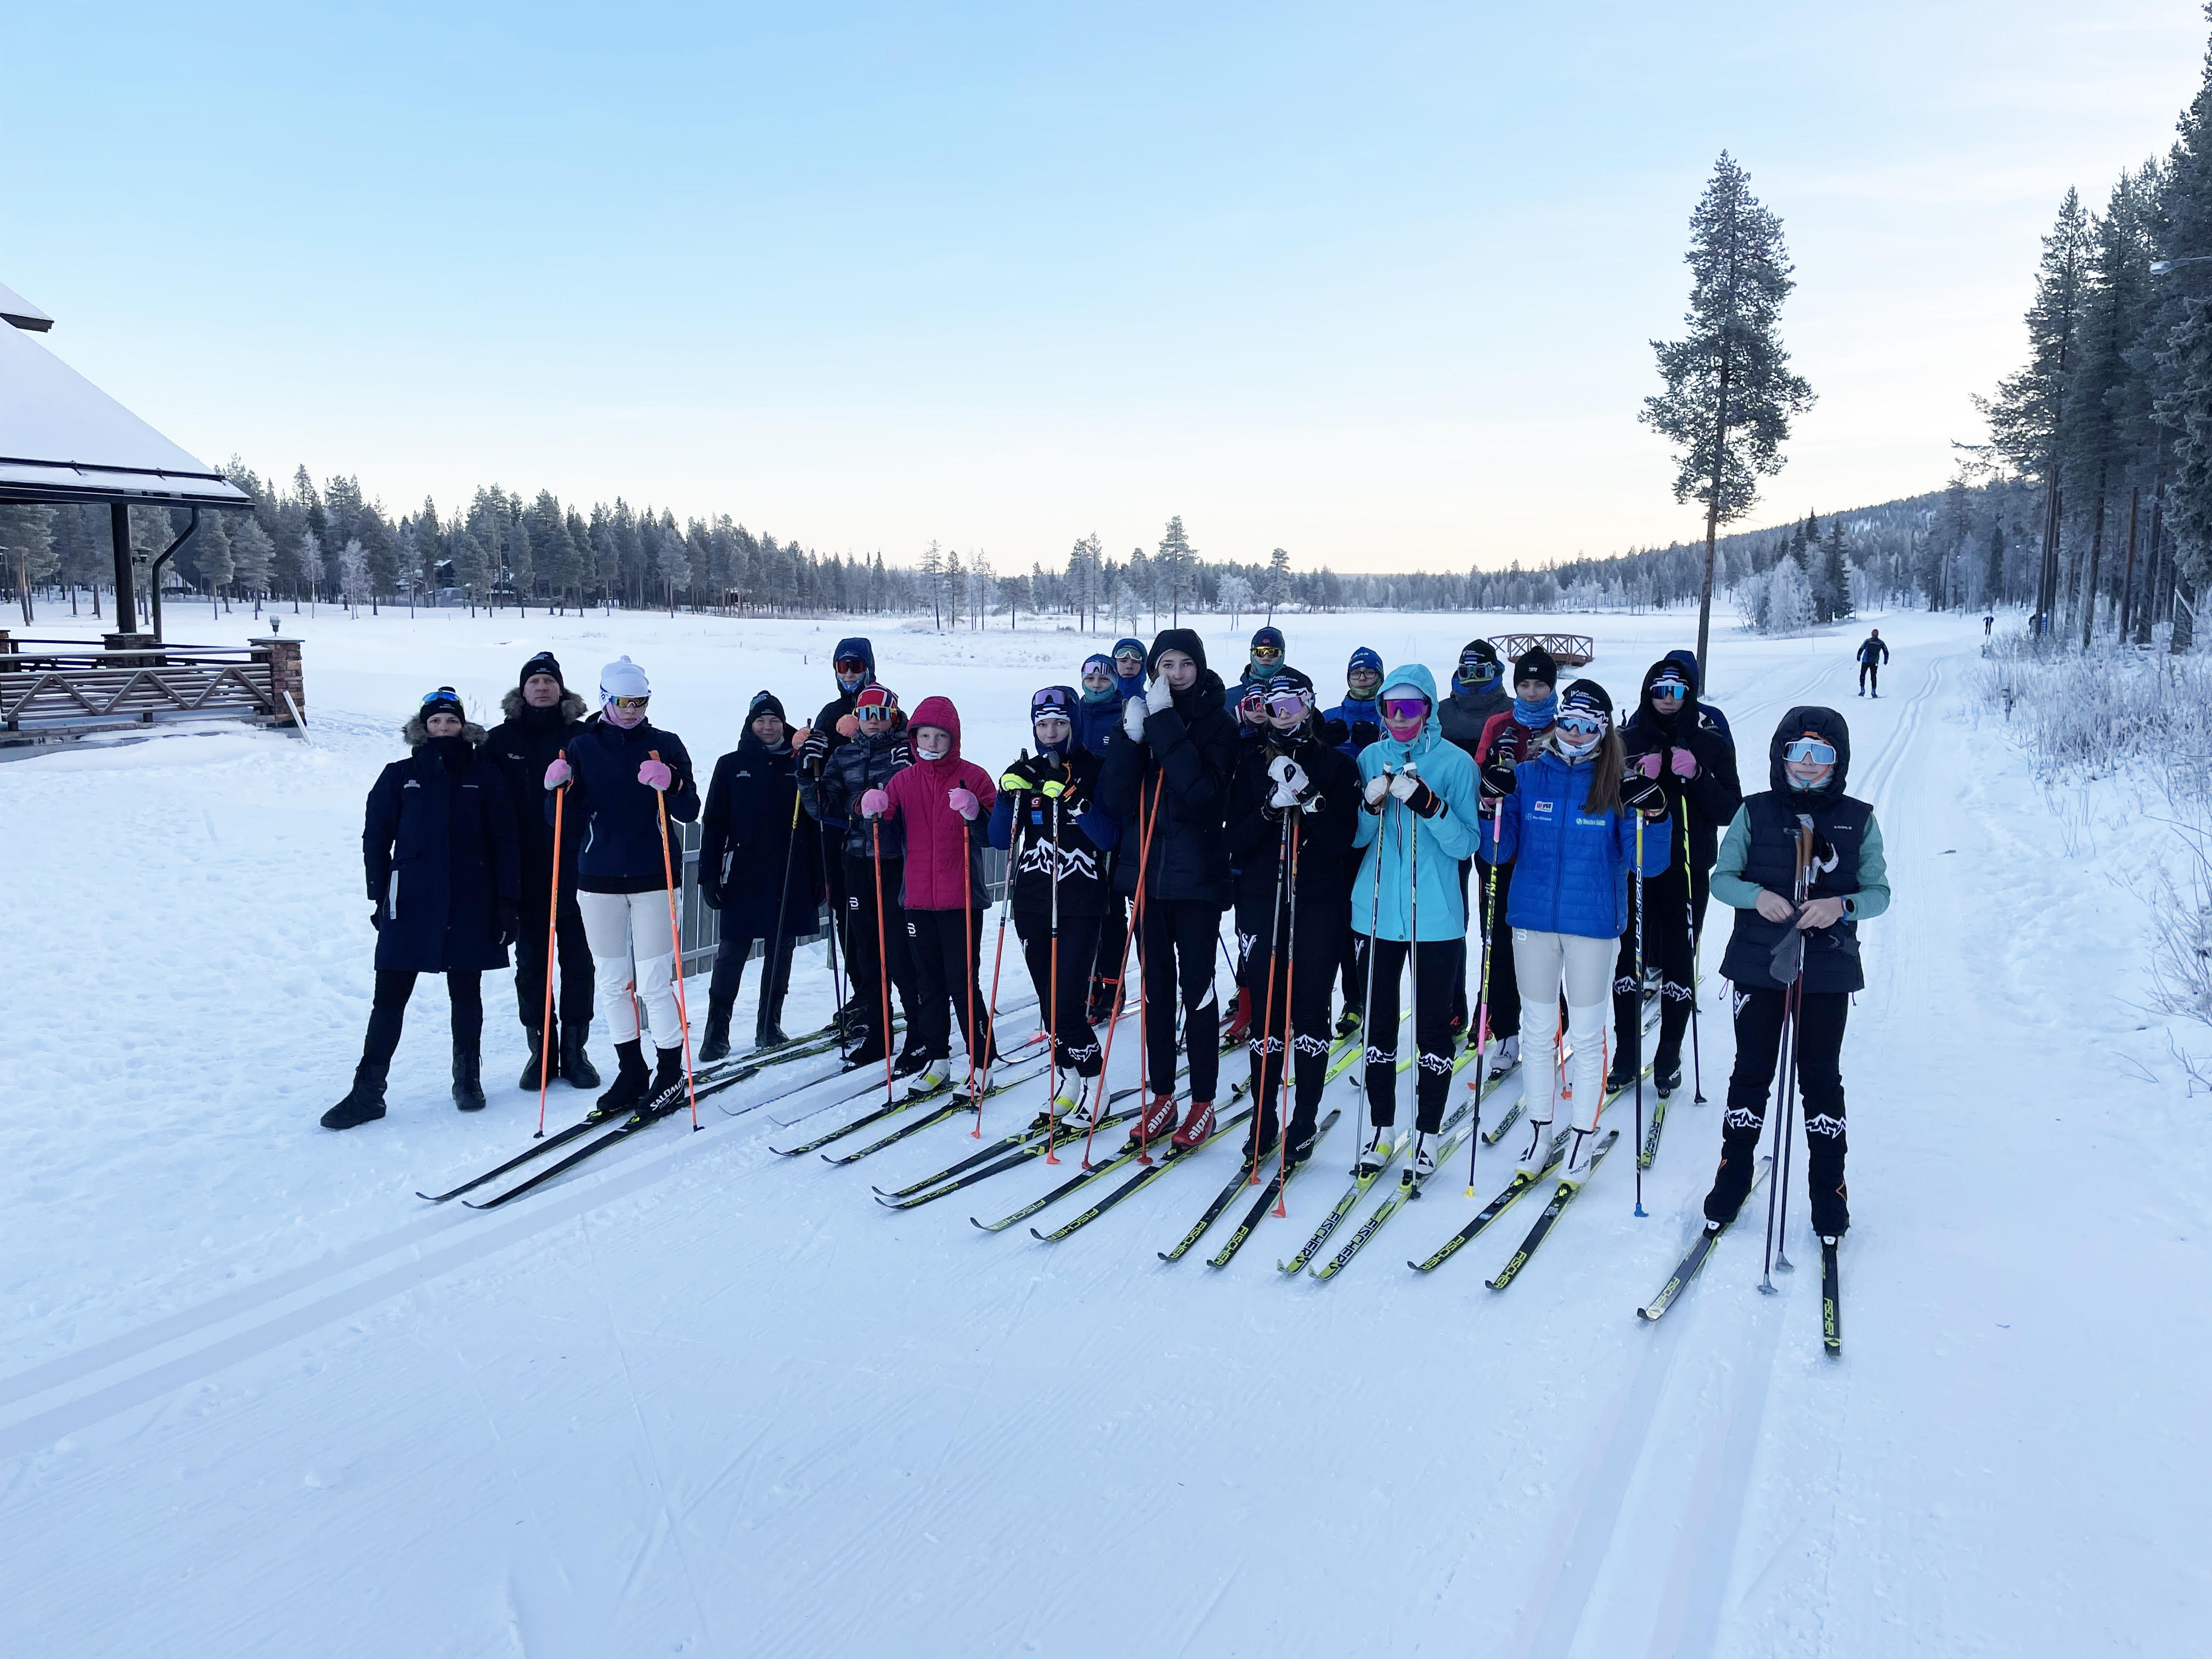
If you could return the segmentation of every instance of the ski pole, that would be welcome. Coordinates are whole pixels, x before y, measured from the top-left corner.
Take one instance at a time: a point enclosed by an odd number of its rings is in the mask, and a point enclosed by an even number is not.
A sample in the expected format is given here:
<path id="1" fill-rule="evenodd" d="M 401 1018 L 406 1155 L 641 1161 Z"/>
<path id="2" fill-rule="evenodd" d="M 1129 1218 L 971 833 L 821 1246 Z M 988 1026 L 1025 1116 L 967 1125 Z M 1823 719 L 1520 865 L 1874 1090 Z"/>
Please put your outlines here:
<path id="1" fill-rule="evenodd" d="M 1024 827 L 1018 799 L 1009 842 L 1009 858 L 1002 888 L 1002 899 L 994 957 L 993 983 L 987 1001 L 987 1017 L 995 1038 L 995 1006 L 1003 958 L 1004 940 L 1014 885 L 1018 872 Z M 1047 1146 L 1047 1162 L 1057 1162 L 1053 1154 L 1052 1138 L 1048 1133 Z M 980 1104 L 977 1127 L 973 1138 L 980 1138 Z"/>
<path id="2" fill-rule="evenodd" d="M 1644 975 L 1644 899 L 1643 841 L 1644 820 L 1641 811 L 1636 812 L 1634 857 L 1634 912 L 1631 925 L 1634 929 L 1634 959 L 1637 1003 L 1634 1014 L 1639 1026 L 1639 1062 L 1641 1039 L 1642 1000 Z M 1647 1213 L 1642 1203 L 1641 1190 L 1644 1109 L 1643 1067 L 1639 1065 L 1635 1085 L 1634 1127 L 1636 1149 L 1634 1215 L 1643 1218 Z"/>
<path id="3" fill-rule="evenodd" d="M 784 936 L 799 811 L 795 770 L 792 820 L 787 835 L 786 861 L 771 950 L 766 963 L 756 1022 L 755 1048 L 761 1047 L 765 1028 L 770 1022 L 769 1010 L 781 1012 L 776 984 L 777 970 Z"/>
<path id="4" fill-rule="evenodd" d="M 871 826 L 875 908 L 878 947 L 881 1038 L 885 1052 L 886 1099 L 888 1103 L 894 1090 L 893 1061 L 891 1052 L 888 965 L 880 862 L 880 819 L 871 818 Z"/>
<path id="5" fill-rule="evenodd" d="M 1367 966 L 1361 1019 L 1365 1031 L 1361 1085 L 1371 1090 L 1370 1071 L 1379 1055 L 1372 1039 L 1375 1026 L 1373 994 L 1376 957 L 1378 953 L 1382 837 L 1383 827 L 1378 821 L 1370 847 L 1372 856 L 1367 862 L 1371 867 L 1370 926 L 1367 938 Z M 1352 1172 L 1357 1173 L 1360 1148 L 1355 1147 Z M 1387 763 L 1381 768 L 1380 775 L 1390 775 Z M 1369 1102 L 1370 1124 L 1372 1120 L 1373 1102 L 1370 1092 Z M 1383 1058 L 1386 1064 L 1395 1060 L 1395 1053 Z"/>
<path id="6" fill-rule="evenodd" d="M 1139 811 L 1146 818 L 1140 837 L 1138 881 L 1115 986 L 1101 1069 L 1101 1088 L 1109 1085 L 1111 1052 L 1124 1005 L 1129 956 L 1135 941 L 1144 902 L 1149 848 L 1158 808 L 1158 795 L 1156 791 L 1150 813 L 1143 812 L 1141 782 L 1139 787 Z M 1145 997 L 1140 956 L 1139 988 L 1139 1094 L 1141 1103 L 1145 1066 L 1149 1057 L 1144 1050 Z M 1091 1168 L 1091 1152 L 1100 1115 L 1094 1112 L 1092 1124 L 1085 1137 L 1082 1168 Z M 1139 1126 L 1144 1121 L 1144 1111 L 1140 1103 Z"/>
<path id="7" fill-rule="evenodd" d="M 1056 1105 L 1060 1081 L 1061 1039 L 1059 1028 L 1058 974 L 1060 933 L 1058 900 L 1060 836 L 1060 795 L 1052 798 L 1052 841 L 1050 855 L 1053 860 L 1049 889 L 1049 941 L 1048 988 L 1051 1012 L 1048 1021 L 1048 1036 L 1051 1046 L 1048 1075 L 1052 1092 L 1048 1098 L 1048 1115 L 1054 1121 L 1048 1133 L 1048 1149 L 1054 1137 L 1052 1126 L 1056 1126 Z"/>
<path id="8" fill-rule="evenodd" d="M 1802 1008 L 1806 943 L 1801 940 L 1796 978 L 1790 994 L 1787 1008 L 1792 1063 L 1784 1079 L 1784 1153 L 1780 1171 L 1783 1177 L 1779 1194 L 1775 1261 L 1776 1271 L 1786 1273 L 1795 1271 L 1786 1255 L 1786 1231 L 1790 1164 L 1794 1153 L 1794 1115 L 1797 1097 L 1796 1067 L 1802 1053 Z M 1799 858 L 1794 902 L 1801 915 L 1808 899 L 1813 876 L 1812 853 L 1813 830 L 1808 823 L 1799 831 Z"/>
<path id="9" fill-rule="evenodd" d="M 976 955 L 974 934 L 972 901 L 971 845 L 963 844 L 963 974 L 966 982 L 964 992 L 966 1020 L 963 1033 L 967 1054 L 968 1089 L 975 1113 L 975 1125 L 970 1138 L 981 1139 L 981 1101 L 975 1086 L 976 1067 L 976 1030 L 975 1003 Z M 959 831 L 964 844 L 968 842 L 969 832 L 964 824 Z"/>
<path id="10" fill-rule="evenodd" d="M 1407 845 L 1409 887 L 1409 914 L 1407 963 L 1409 1003 L 1413 1010 L 1412 1036 L 1415 1051 L 1413 1074 L 1414 1127 L 1419 1140 L 1423 1052 L 1422 1020 L 1418 959 L 1418 853 L 1420 823 L 1402 801 L 1396 815 Z M 1410 756 L 1407 770 L 1413 771 Z"/>
<path id="11" fill-rule="evenodd" d="M 1288 931 L 1285 942 L 1285 1025 L 1288 1035 L 1285 1054 L 1283 1080 L 1279 1085 L 1279 1100 L 1285 1086 L 1295 1095 L 1296 1028 L 1293 1015 L 1295 1008 L 1295 951 L 1297 940 L 1297 872 L 1299 855 L 1299 811 L 1292 808 L 1288 816 L 1289 857 L 1290 861 Z M 1279 1160 L 1276 1202 L 1273 1214 L 1286 1218 L 1288 1115 L 1279 1112 Z M 1326 997 L 1322 1013 L 1326 1021 Z"/>
<path id="12" fill-rule="evenodd" d="M 1481 1141 L 1480 1115 L 1487 1069 L 1488 1003 L 1493 945 L 1497 878 L 1497 856 L 1500 848 L 1502 799 L 1492 818 L 1492 858 L 1485 876 L 1485 915 L 1483 922 L 1481 979 L 1477 1018 L 1478 1078 L 1474 1086 L 1476 1096 L 1474 1130 L 1470 1141 L 1469 1170 L 1467 1197 L 1474 1197 L 1476 1159 Z"/>
<path id="13" fill-rule="evenodd" d="M 1786 1122 L 1795 1023 L 1792 1015 L 1793 995 L 1802 979 L 1803 956 L 1801 945 L 1796 974 L 1790 985 L 1784 988 L 1784 1022 L 1778 1042 L 1780 1074 L 1777 1080 L 1777 1146 L 1772 1155 L 1775 1179 L 1770 1192 L 1765 1266 L 1760 1290 L 1766 1294 L 1777 1294 L 1771 1275 L 1777 1265 L 1790 1272 L 1785 1252 L 1778 1259 L 1776 1249 L 1778 1206 L 1787 1185 L 1787 1158 L 1790 1146 L 1789 1129 Z M 1807 829 L 1797 836 L 1796 869 L 1793 882 L 1793 905 L 1802 909 L 1805 888 L 1805 867 L 1809 854 L 1810 831 Z"/>
<path id="14" fill-rule="evenodd" d="M 672 965 L 684 1065 L 686 1087 L 694 1131 L 699 1130 L 688 1019 L 683 958 L 664 791 L 655 790 L 672 939 Z M 659 760 L 657 750 L 648 750 L 651 759 Z"/>
<path id="15" fill-rule="evenodd" d="M 1692 973 L 1690 1030 L 1692 1051 L 1693 1104 L 1707 1103 L 1702 1091 L 1701 1055 L 1698 1037 L 1699 1015 L 1698 1001 L 1701 986 L 1701 941 L 1694 912 L 1694 879 L 1689 865 L 1687 795 L 1680 802 L 1680 821 L 1682 828 L 1682 875 L 1685 889 L 1685 923 L 1692 947 Z"/>
<path id="16" fill-rule="evenodd" d="M 1259 1184 L 1258 1169 L 1261 1152 L 1261 1129 L 1271 1104 L 1267 1091 L 1273 1022 L 1277 934 L 1289 857 L 1290 820 L 1286 814 L 1279 839 L 1277 877 L 1268 921 L 1267 1001 L 1261 1012 L 1262 1033 L 1258 1053 L 1258 1065 L 1254 1080 L 1255 1112 L 1251 1167 L 1248 1184 Z M 1283 1116 L 1276 1100 L 1279 1138 L 1282 1135 Z M 1280 1075 L 1276 1078 L 1279 1096 Z"/>
<path id="17" fill-rule="evenodd" d="M 562 831 L 562 815 L 567 783 L 556 791 L 555 834 L 546 951 L 545 986 L 540 1030 L 541 1050 L 540 1109 L 538 1128 L 533 1138 L 543 1138 L 550 1068 L 553 995 Z"/>

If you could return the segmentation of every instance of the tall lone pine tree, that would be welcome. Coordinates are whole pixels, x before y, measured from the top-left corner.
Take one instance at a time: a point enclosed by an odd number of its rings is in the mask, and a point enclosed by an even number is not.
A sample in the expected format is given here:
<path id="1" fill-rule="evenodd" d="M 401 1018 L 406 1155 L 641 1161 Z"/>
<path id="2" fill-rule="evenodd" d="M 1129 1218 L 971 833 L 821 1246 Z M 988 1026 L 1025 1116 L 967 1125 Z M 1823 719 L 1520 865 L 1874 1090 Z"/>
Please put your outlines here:
<path id="1" fill-rule="evenodd" d="M 1697 643 L 1701 674 L 1710 679 L 1709 629 L 1717 527 L 1746 515 L 1756 501 L 1756 477 L 1778 473 L 1791 417 L 1810 409 L 1815 398 L 1805 380 L 1792 373 L 1778 331 L 1778 310 L 1794 286 L 1779 219 L 1750 194 L 1747 173 L 1723 151 L 1691 222 L 1692 240 L 1685 259 L 1693 271 L 1686 337 L 1676 342 L 1652 342 L 1666 392 L 1649 398 L 1639 418 L 1675 444 L 1678 471 L 1673 490 L 1676 502 L 1701 501 L 1706 507 L 1706 538 Z"/>

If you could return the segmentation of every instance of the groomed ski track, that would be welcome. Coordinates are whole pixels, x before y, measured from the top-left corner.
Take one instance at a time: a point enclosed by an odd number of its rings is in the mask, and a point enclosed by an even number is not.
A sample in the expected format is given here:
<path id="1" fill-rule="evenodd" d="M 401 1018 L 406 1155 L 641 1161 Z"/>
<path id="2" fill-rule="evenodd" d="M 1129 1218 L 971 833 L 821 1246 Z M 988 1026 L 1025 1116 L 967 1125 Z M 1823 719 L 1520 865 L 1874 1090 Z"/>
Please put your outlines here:
<path id="1" fill-rule="evenodd" d="M 1852 721 L 1854 792 L 1875 799 L 1890 848 L 1898 908 L 1867 931 L 1870 978 L 1845 1044 L 1856 1227 L 1842 1251 L 1850 1343 L 1840 1363 L 1820 1352 L 1818 1249 L 1804 1231 L 1802 1151 L 1791 1176 L 1793 1274 L 1756 1296 L 1761 1212 L 1732 1231 L 1664 1322 L 1633 1316 L 1687 1243 L 1713 1160 L 1732 1046 L 1715 978 L 1723 912 L 1705 951 L 1705 1109 L 1679 1095 L 1639 1222 L 1630 1214 L 1631 1158 L 1612 1158 L 1505 1298 L 1482 1290 L 1522 1230 L 1496 1227 L 1429 1277 L 1403 1269 L 1470 1215 L 1462 1157 L 1330 1288 L 1273 1273 L 1337 1193 L 1353 1137 L 1343 1127 L 1229 1270 L 1201 1274 L 1158 1261 L 1226 1176 L 1231 1145 L 1056 1246 L 978 1234 L 947 1206 L 887 1213 L 866 1190 L 948 1163 L 970 1144 L 958 1119 L 849 1170 L 771 1157 L 769 1111 L 668 1125 L 492 1216 L 374 1195 L 381 1225 L 322 1228 L 264 1271 L 195 1273 L 188 1239 L 137 1303 L 97 1286 L 80 1314 L 34 1230 L 54 1224 L 20 1174 L 0 1214 L 44 1273 L 0 1373 L 0 1512 L 15 1542 L 0 1581 L 25 1652 L 599 1653 L 617 1651 L 1635 1655 L 2115 1650 L 2115 1600 L 2185 1645 L 2212 1603 L 2184 1552 L 2209 1463 L 2187 1355 L 2202 1352 L 2204 1201 L 2148 1179 L 2122 1103 L 2164 1104 L 2082 1049 L 2132 1027 L 2077 994 L 2081 973 L 2127 970 L 2130 948 L 2094 935 L 2114 902 L 2056 852 L 2060 827 L 1961 709 L 1979 624 L 1899 614 L 1875 619 L 1898 653 L 1878 703 L 1851 696 L 1849 629 L 1812 641 L 1750 642 L 1717 628 L 1721 688 L 1753 788 L 1781 708 L 1825 701 Z M 396 1157 L 331 1136 L 263 1205 L 265 1230 L 316 1209 L 318 1175 L 371 1159 L 394 1191 L 520 1149 L 522 1095 L 498 1089 L 486 1133 Z M 1425 660 L 1448 661 L 1457 620 L 1300 618 L 1316 661 L 1401 627 Z M 1597 617 L 1601 675 L 1618 693 L 1680 632 L 1681 617 Z M 2083 1402 L 2122 1398 L 2130 1419 L 2160 1425 L 2158 1457 L 2124 1456 L 2076 1431 Z M 418 993 L 403 1054 L 442 1061 L 442 996 Z M 1010 1208 L 1066 1171 L 1010 1171 L 987 1189 Z M 2021 927 L 2070 941 L 2063 965 L 1998 945 Z M 981 683 L 1026 688 L 1042 671 L 947 659 Z M 1042 1105 L 1042 1085 L 986 1111 L 987 1137 Z M 1480 1152 L 1478 1202 L 1510 1175 L 1504 1145 Z M 1147 1545 L 1162 1554 L 1139 1593 L 1115 1588 Z M 441 1109 L 394 1089 L 394 1128 Z M 2082 1041 L 2057 1043 L 2054 1014 L 2088 1022 Z M 583 1108 L 556 1085 L 550 1127 Z M 286 1076 L 287 1110 L 320 1109 Z M 1127 1030 L 1112 1083 L 1134 1078 Z M 508 1010 L 487 981 L 488 1032 Z"/>

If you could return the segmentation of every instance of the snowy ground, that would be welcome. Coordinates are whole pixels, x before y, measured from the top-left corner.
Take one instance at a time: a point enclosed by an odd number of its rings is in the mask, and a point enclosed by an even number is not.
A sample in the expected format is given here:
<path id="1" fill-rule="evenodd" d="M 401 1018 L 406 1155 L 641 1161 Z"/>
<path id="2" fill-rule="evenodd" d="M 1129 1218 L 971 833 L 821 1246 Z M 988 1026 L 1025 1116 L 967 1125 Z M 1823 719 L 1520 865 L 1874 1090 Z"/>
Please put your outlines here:
<path id="1" fill-rule="evenodd" d="M 1979 622 L 1904 614 L 1877 618 L 1898 653 L 1879 702 L 1851 695 L 1852 629 L 1787 642 L 1719 633 L 1716 682 L 1759 787 L 1765 734 L 1790 703 L 1826 700 L 1852 720 L 1855 792 L 1875 801 L 1890 847 L 1896 908 L 1865 930 L 1870 977 L 1847 1042 L 1855 1228 L 1845 1247 L 1845 1358 L 1820 1352 L 1814 1244 L 1795 1229 L 1799 1271 L 1766 1299 L 1749 1227 L 1659 1327 L 1632 1318 L 1689 1237 L 1717 1146 L 1718 1108 L 1678 1102 L 1638 1218 L 1617 1155 L 1512 1291 L 1484 1288 L 1534 1214 L 1528 1206 L 1429 1279 L 1404 1270 L 1472 1212 L 1457 1180 L 1439 1182 L 1333 1285 L 1273 1271 L 1338 1190 L 1346 1129 L 1227 1272 L 1158 1261 L 1226 1170 L 1220 1149 L 1058 1247 L 969 1226 L 1042 1189 L 1030 1170 L 900 1217 L 866 1195 L 960 1155 L 950 1127 L 848 1170 L 769 1154 L 781 1106 L 642 1136 L 623 1155 L 493 1215 L 421 1204 L 414 1188 L 506 1156 L 535 1120 L 504 981 L 487 981 L 487 1114 L 465 1119 L 447 1102 L 441 994 L 418 1000 L 384 1122 L 339 1137 L 314 1127 L 359 1053 L 372 951 L 357 856 L 360 800 L 422 691 L 450 681 L 487 715 L 526 655 L 550 644 L 581 687 L 620 650 L 649 667 L 659 717 L 705 761 L 734 741 L 749 694 L 769 685 L 798 714 L 823 699 L 836 625 L 642 617 L 283 617 L 304 639 L 313 744 L 234 731 L 0 765 L 0 919 L 17 952 L 0 1009 L 9 1155 L 1 1164 L 0 1630 L 16 1655 L 836 1653 L 1660 1655 L 2169 1654 L 2199 1650 L 2212 1605 L 2204 1559 L 2206 1137 L 2142 998 L 2142 908 L 2110 876 L 2137 839 L 2118 795 L 2087 801 L 2086 830 L 2054 817 L 1970 690 Z M 940 636 L 877 622 L 878 656 L 904 698 L 950 692 L 986 765 L 1012 755 L 1034 685 L 1072 679 L 1088 640 L 1037 629 Z M 1289 619 L 1293 659 L 1332 690 L 1354 644 L 1448 669 L 1462 640 L 1515 619 L 1364 616 Z M 1624 698 L 1684 617 L 1543 618 L 1598 636 L 1597 676 Z M 1719 1099 L 1731 1045 L 1711 981 L 1702 1020 L 1705 1094 Z M 172 637 L 230 641 L 249 626 L 185 609 Z M 1233 664 L 1243 634 L 1209 618 L 1208 642 Z"/>

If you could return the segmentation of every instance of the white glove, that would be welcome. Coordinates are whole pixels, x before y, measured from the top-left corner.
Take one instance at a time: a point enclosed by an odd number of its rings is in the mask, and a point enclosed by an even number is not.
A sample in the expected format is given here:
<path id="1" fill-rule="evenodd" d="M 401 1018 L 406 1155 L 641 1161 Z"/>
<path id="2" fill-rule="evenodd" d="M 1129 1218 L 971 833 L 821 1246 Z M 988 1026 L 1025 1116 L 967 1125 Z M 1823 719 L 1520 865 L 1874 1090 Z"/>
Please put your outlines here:
<path id="1" fill-rule="evenodd" d="M 1303 769 L 1287 756 L 1278 757 L 1270 765 L 1269 775 L 1276 783 L 1268 805 L 1273 808 L 1285 809 L 1298 804 L 1309 786 L 1310 780 Z"/>
<path id="2" fill-rule="evenodd" d="M 1150 712 L 1158 712 L 1168 708 L 1172 703 L 1172 692 L 1163 674 L 1152 678 L 1146 693 L 1146 706 Z"/>
<path id="3" fill-rule="evenodd" d="M 1383 797 L 1393 791 L 1392 775 L 1388 773 L 1377 773 L 1364 787 L 1364 801 L 1370 810 L 1378 810 Z"/>
<path id="4" fill-rule="evenodd" d="M 1413 763 L 1409 762 L 1389 783 L 1389 789 L 1391 795 L 1401 802 L 1407 801 L 1422 784 Z"/>
<path id="5" fill-rule="evenodd" d="M 1133 697 L 1125 702 L 1122 725 L 1127 737 L 1133 742 L 1145 742 L 1146 703 L 1144 700 Z"/>

